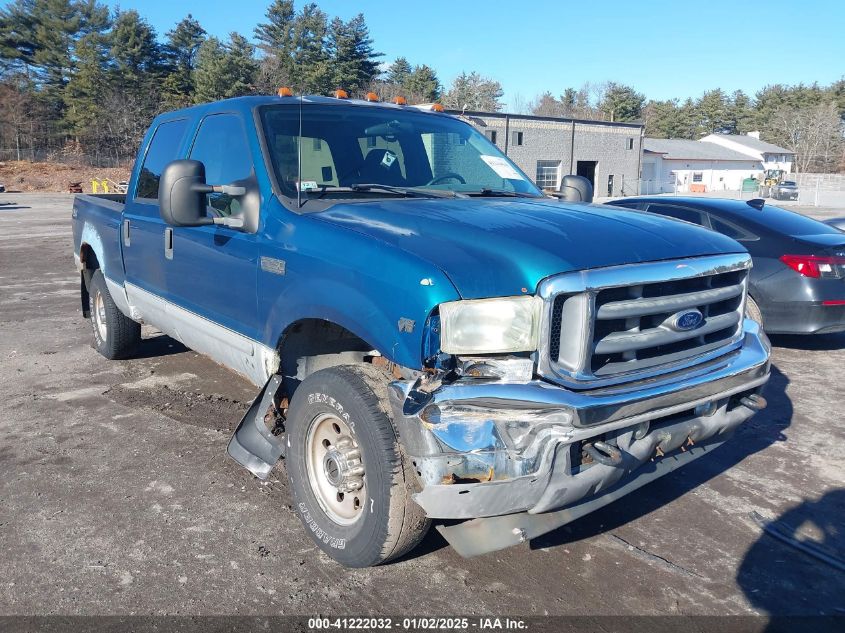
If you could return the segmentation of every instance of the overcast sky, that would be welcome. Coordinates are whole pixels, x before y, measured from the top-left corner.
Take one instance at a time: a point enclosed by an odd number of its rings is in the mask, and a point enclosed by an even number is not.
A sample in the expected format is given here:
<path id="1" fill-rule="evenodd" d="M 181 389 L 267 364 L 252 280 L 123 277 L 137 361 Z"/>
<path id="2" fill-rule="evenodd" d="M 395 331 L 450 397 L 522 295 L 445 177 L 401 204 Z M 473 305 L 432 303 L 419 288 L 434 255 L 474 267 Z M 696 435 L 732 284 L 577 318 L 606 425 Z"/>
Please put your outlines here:
<path id="1" fill-rule="evenodd" d="M 426 63 L 434 67 L 445 86 L 461 71 L 476 71 L 500 81 L 506 92 L 504 100 L 512 105 L 517 94 L 527 101 L 547 89 L 558 95 L 565 87 L 609 80 L 630 84 L 653 99 L 698 97 L 704 90 L 719 87 L 728 92 L 741 88 L 750 94 L 769 83 L 829 83 L 845 76 L 845 1 L 819 0 L 785 2 L 780 0 L 635 1 L 573 2 L 565 0 L 537 0 L 509 2 L 498 0 L 355 0 L 319 0 L 318 5 L 331 16 L 346 18 L 363 11 L 377 49 L 387 63 L 402 54 L 413 64 Z M 108 5 L 138 9 L 162 35 L 188 13 L 192 13 L 210 34 L 224 36 L 233 29 L 251 38 L 254 26 L 262 21 L 270 0 L 108 0 Z"/>

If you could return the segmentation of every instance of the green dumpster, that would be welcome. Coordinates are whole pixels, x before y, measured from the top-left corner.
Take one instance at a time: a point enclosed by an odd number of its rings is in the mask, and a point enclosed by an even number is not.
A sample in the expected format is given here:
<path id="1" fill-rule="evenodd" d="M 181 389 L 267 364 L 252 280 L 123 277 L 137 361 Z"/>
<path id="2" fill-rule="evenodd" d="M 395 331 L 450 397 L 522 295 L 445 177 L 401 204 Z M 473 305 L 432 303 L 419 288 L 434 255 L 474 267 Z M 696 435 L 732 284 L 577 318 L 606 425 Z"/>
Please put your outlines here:
<path id="1" fill-rule="evenodd" d="M 747 178 L 742 180 L 742 192 L 756 192 L 759 187 L 759 183 L 756 179 L 752 178 Z"/>

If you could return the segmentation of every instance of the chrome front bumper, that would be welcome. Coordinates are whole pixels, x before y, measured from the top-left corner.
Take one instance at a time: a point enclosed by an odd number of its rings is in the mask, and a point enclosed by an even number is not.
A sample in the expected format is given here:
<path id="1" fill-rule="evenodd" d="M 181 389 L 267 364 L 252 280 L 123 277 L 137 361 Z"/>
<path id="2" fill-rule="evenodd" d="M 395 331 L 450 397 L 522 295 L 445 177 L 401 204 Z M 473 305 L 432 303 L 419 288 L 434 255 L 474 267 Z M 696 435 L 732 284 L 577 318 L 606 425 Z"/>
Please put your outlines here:
<path id="1" fill-rule="evenodd" d="M 414 498 L 431 518 L 466 519 L 524 512 L 535 514 L 569 506 L 637 476 L 637 469 L 653 458 L 686 447 L 722 441 L 755 411 L 739 399 L 757 392 L 769 377 L 769 341 L 754 322 L 745 319 L 742 347 L 678 375 L 666 375 L 647 381 L 590 391 L 572 391 L 540 380 L 518 383 L 464 379 L 440 386 L 398 381 L 391 384 L 390 399 L 397 428 L 423 487 Z M 618 448 L 622 456 L 618 463 L 580 463 L 581 445 L 599 439 Z"/>

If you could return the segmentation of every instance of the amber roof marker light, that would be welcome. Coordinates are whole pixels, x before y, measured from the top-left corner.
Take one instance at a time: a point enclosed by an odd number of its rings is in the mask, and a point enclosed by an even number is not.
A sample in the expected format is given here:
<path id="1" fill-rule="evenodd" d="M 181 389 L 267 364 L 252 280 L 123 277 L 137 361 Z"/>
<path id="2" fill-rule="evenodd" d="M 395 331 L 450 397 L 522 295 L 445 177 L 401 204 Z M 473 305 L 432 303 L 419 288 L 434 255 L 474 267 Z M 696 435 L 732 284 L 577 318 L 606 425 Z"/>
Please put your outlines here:
<path id="1" fill-rule="evenodd" d="M 407 104 L 405 97 L 400 96 L 396 96 L 392 101 L 394 104 L 399 105 L 403 105 L 403 106 Z"/>
<path id="2" fill-rule="evenodd" d="M 374 92 L 368 92 L 365 97 L 366 101 L 371 102 L 379 102 L 380 100 L 378 95 Z"/>
<path id="3" fill-rule="evenodd" d="M 440 104 L 436 103 L 431 106 L 431 110 L 435 112 L 444 112 L 444 107 Z"/>
<path id="4" fill-rule="evenodd" d="M 333 92 L 333 96 L 338 99 L 347 99 L 349 98 L 348 94 L 345 90 L 341 89 L 338 89 Z"/>
<path id="5" fill-rule="evenodd" d="M 282 97 L 291 97 L 293 96 L 293 92 L 291 88 L 284 86 L 286 87 L 282 87 L 278 88 L 277 92 L 277 96 Z"/>

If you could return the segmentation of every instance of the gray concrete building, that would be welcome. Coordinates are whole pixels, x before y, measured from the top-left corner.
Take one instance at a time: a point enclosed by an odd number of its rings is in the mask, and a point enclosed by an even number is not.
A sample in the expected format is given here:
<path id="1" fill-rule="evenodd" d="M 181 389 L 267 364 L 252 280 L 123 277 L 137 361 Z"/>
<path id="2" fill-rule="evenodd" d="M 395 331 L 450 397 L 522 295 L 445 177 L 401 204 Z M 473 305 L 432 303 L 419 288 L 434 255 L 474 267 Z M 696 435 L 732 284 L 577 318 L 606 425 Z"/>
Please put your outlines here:
<path id="1" fill-rule="evenodd" d="M 492 141 L 543 189 L 557 189 L 563 176 L 573 173 L 587 177 L 593 184 L 596 197 L 636 195 L 638 191 L 643 149 L 643 125 L 639 123 L 624 123 L 498 113 L 464 112 L 462 116 L 469 121 Z M 451 114 L 462 115 L 454 110 Z"/>

